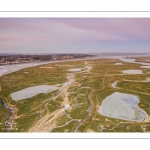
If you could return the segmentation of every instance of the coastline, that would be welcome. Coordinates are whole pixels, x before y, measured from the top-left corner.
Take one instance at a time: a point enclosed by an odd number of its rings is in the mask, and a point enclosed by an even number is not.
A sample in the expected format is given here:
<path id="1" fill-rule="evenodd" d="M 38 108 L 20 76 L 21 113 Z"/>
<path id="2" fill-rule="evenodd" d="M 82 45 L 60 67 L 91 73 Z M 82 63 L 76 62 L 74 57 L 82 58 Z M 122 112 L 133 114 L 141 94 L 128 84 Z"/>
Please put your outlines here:
<path id="1" fill-rule="evenodd" d="M 99 57 L 91 57 L 91 58 L 73 59 L 63 60 L 49 61 L 37 62 L 27 63 L 17 64 L 13 65 L 15 64 L 8 65 L 4 65 L 0 66 L 0 77 L 2 77 L 2 76 L 13 72 L 18 71 L 22 69 L 31 67 L 38 66 L 51 63 L 63 62 L 72 61 L 85 60 L 96 59 Z"/>

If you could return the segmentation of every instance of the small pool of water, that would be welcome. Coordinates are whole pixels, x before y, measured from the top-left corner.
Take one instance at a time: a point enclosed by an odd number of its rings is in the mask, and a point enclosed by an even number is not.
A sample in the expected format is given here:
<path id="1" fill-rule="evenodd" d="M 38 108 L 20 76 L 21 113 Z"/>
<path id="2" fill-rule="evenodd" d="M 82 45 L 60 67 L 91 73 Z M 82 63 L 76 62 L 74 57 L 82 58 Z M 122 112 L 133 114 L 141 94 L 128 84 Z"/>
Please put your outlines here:
<path id="1" fill-rule="evenodd" d="M 69 104 L 65 104 L 64 107 L 64 111 L 68 109 L 69 109 L 70 105 Z"/>
<path id="2" fill-rule="evenodd" d="M 130 94 L 126 94 L 117 92 L 115 92 L 109 96 L 106 97 L 103 101 L 100 107 L 99 112 L 101 114 L 108 117 L 120 119 L 134 121 L 140 122 L 147 118 L 148 118 L 148 116 L 146 112 L 137 106 L 140 101 L 138 97 Z"/>
<path id="3" fill-rule="evenodd" d="M 116 86 L 118 82 L 119 81 L 116 81 L 112 83 L 111 86 L 111 87 L 116 88 Z"/>
<path id="4" fill-rule="evenodd" d="M 143 74 L 142 70 L 125 70 L 121 72 L 125 73 L 123 74 Z"/>
<path id="5" fill-rule="evenodd" d="M 76 72 L 81 71 L 87 69 L 85 68 L 71 68 L 73 69 L 69 69 L 69 71 L 74 72 Z"/>
<path id="6" fill-rule="evenodd" d="M 124 65 L 121 63 L 116 63 L 113 65 Z"/>
<path id="7" fill-rule="evenodd" d="M 11 96 L 12 100 L 16 100 L 15 101 L 26 99 L 34 96 L 38 94 L 43 93 L 45 94 L 51 92 L 58 89 L 56 88 L 58 87 L 46 85 L 38 85 L 40 86 L 35 86 L 23 89 L 19 91 L 12 93 Z"/>
<path id="8" fill-rule="evenodd" d="M 150 66 L 140 66 L 140 68 L 150 68 Z"/>

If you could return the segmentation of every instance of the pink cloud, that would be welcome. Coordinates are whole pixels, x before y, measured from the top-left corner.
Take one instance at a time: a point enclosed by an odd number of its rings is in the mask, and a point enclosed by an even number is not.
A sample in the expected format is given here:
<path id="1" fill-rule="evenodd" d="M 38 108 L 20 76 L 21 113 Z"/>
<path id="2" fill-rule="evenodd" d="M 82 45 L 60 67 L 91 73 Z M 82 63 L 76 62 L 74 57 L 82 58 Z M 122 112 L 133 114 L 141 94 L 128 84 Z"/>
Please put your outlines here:
<path id="1" fill-rule="evenodd" d="M 92 25 L 90 25 L 90 30 L 88 24 L 86 23 L 87 21 L 84 24 L 84 20 L 78 21 L 80 22 L 73 25 L 68 24 L 70 23 L 66 23 L 66 20 L 61 20 L 61 21 L 53 19 L 26 19 L 17 20 L 16 18 L 14 21 L 11 18 L 9 23 L 9 19 L 5 20 L 1 20 L 0 23 L 1 28 L 0 31 L 3 32 L 3 39 L 18 40 L 29 40 L 38 41 L 43 40 L 56 43 L 57 42 L 67 42 L 93 40 L 127 40 L 124 38 L 114 34 L 110 34 L 107 30 L 100 30 L 102 29 L 98 26 L 99 22 L 98 24 L 94 23 L 92 27 Z M 91 24 L 90 20 L 89 24 Z"/>
<path id="2" fill-rule="evenodd" d="M 144 18 L 118 18 L 98 19 L 100 18 L 94 19 L 85 19 L 79 18 L 81 19 L 59 19 L 55 21 L 61 22 L 69 26 L 90 30 L 95 31 L 99 33 L 105 33 L 106 35 L 110 35 L 110 37 L 120 37 L 121 39 L 125 39 L 125 36 L 129 36 L 132 38 L 140 38 L 138 39 L 146 38 L 150 38 L 150 32 L 149 28 L 150 24 L 150 19 Z"/>
<path id="3" fill-rule="evenodd" d="M 85 43 L 114 42 L 118 43 L 125 42 L 130 42 L 138 40 L 150 40 L 150 32 L 149 28 L 150 24 L 150 19 L 146 18 L 118 18 L 73 18 L 40 18 L 34 18 L 20 19 L 18 18 L 4 19 L 0 18 L 0 48 L 23 47 L 45 47 L 49 48 L 50 47 L 54 48 L 60 45 L 68 45 L 81 43 Z M 107 48 L 107 43 L 106 46 Z"/>

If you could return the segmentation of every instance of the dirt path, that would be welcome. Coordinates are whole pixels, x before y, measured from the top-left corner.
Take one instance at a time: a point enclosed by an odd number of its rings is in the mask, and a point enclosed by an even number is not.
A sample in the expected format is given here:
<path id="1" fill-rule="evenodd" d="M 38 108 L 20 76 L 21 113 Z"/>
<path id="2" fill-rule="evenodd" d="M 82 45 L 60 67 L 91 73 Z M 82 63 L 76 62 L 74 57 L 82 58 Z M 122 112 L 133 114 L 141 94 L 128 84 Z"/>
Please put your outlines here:
<path id="1" fill-rule="evenodd" d="M 73 84 L 74 80 L 74 75 L 72 74 L 68 74 L 67 78 L 67 82 L 65 82 L 56 94 L 51 98 L 46 101 L 43 105 L 41 110 L 40 117 L 41 118 L 46 108 L 46 106 L 51 100 L 55 100 L 56 99 L 61 95 L 62 95 L 62 93 L 66 92 L 66 90 L 71 86 L 69 85 Z"/>
<path id="2" fill-rule="evenodd" d="M 65 126 L 71 122 L 74 121 L 78 121 L 79 123 L 79 127 L 80 125 L 80 120 L 71 118 L 69 114 L 66 114 L 68 118 L 72 119 L 71 120 L 60 126 L 54 127 L 48 131 L 51 132 L 52 130 L 57 128 L 57 129 Z M 69 104 L 68 98 L 69 92 L 68 94 L 67 90 L 65 90 L 62 95 L 64 100 L 63 105 Z M 87 62 L 85 62 L 85 68 L 88 68 L 85 70 L 79 72 L 88 72 L 89 73 L 92 67 L 87 65 Z M 72 82 L 76 81 L 74 80 L 76 79 L 72 78 Z M 90 117 L 86 118 L 85 117 L 85 122 L 88 118 Z M 86 111 L 91 111 L 89 110 L 88 110 Z M 91 101 L 89 102 L 91 103 Z M 91 106 L 93 105 L 89 105 Z M 90 107 L 89 109 L 91 109 Z"/>
<path id="3" fill-rule="evenodd" d="M 64 126 L 68 124 L 73 121 L 79 121 L 78 119 L 74 119 L 70 117 L 70 115 L 65 112 L 66 109 L 70 109 L 69 108 L 65 108 L 66 104 L 69 107 L 70 107 L 68 98 L 69 94 L 68 89 L 75 81 L 74 75 L 79 72 L 73 72 L 75 73 L 69 73 L 67 77 L 67 82 L 63 84 L 61 88 L 59 90 L 53 97 L 49 99 L 43 104 L 40 115 L 39 119 L 29 130 L 29 132 L 50 132 L 55 128 L 59 128 Z M 46 109 L 46 105 L 52 100 L 54 100 L 60 96 L 62 96 L 64 100 L 62 103 L 62 105 L 65 107 L 56 111 L 52 113 L 48 113 L 44 116 L 42 116 Z M 68 118 L 70 118 L 70 120 L 64 124 L 60 126 L 56 126 L 56 121 L 58 117 L 62 115 L 62 114 L 66 114 Z M 93 92 L 91 91 L 88 95 L 89 107 L 87 111 L 88 112 L 86 118 L 80 122 L 78 126 L 82 125 L 80 124 L 82 123 L 88 119 L 90 115 L 90 111 L 92 107 L 92 104 L 90 98 L 90 94 Z M 88 69 L 81 71 L 80 72 L 88 72 L 90 71 L 92 67 L 87 65 L 85 62 L 86 66 L 84 66 Z M 78 127 L 77 128 L 78 130 Z"/>
<path id="4" fill-rule="evenodd" d="M 67 78 L 67 82 L 63 84 L 59 91 L 51 98 L 46 101 L 43 105 L 41 111 L 39 119 L 36 124 L 32 126 L 29 130 L 29 132 L 47 132 L 52 128 L 56 127 L 56 122 L 55 124 L 56 119 L 64 113 L 64 108 L 59 109 L 52 113 L 48 113 L 44 116 L 42 116 L 46 109 L 46 105 L 52 100 L 54 100 L 60 96 L 64 95 L 64 100 L 63 105 L 68 104 L 68 94 L 67 89 L 72 85 L 74 81 L 74 77 L 73 73 L 69 73 L 71 74 L 68 74 Z"/>
<path id="5" fill-rule="evenodd" d="M 28 132 L 48 132 L 51 127 L 52 129 L 55 125 L 55 122 L 58 117 L 62 114 L 63 110 L 64 109 L 60 109 L 52 113 L 47 113 L 46 115 L 39 119 L 37 123 L 28 130 Z"/>

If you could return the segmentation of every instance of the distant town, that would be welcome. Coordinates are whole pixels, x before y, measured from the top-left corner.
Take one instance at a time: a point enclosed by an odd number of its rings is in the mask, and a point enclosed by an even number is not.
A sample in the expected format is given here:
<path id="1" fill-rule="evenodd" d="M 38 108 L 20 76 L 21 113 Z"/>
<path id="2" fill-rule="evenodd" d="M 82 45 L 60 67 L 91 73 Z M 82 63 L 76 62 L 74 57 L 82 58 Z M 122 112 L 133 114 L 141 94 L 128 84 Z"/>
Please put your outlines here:
<path id="1" fill-rule="evenodd" d="M 30 55 L 32 54 L 27 55 L 19 54 L 10 54 L 8 55 L 4 54 L 2 55 L 1 53 L 0 58 L 0 65 L 15 64 L 25 63 L 34 62 L 48 61 L 63 60 L 74 59 L 78 59 L 91 57 L 94 55 L 86 54 L 56 54 L 40 55 L 32 55 L 34 54 Z"/>

